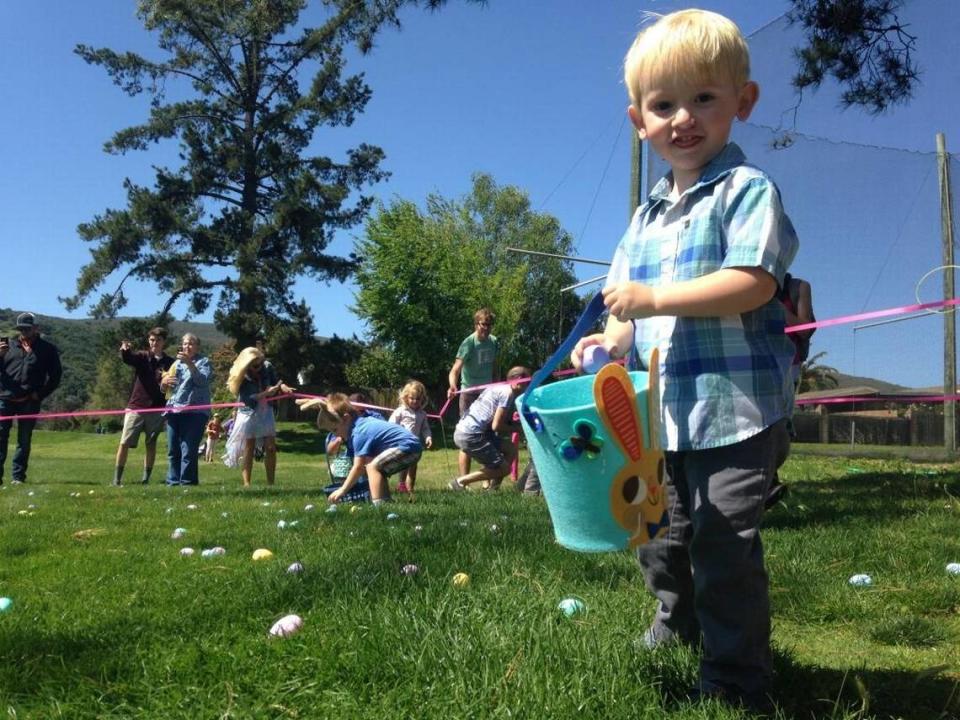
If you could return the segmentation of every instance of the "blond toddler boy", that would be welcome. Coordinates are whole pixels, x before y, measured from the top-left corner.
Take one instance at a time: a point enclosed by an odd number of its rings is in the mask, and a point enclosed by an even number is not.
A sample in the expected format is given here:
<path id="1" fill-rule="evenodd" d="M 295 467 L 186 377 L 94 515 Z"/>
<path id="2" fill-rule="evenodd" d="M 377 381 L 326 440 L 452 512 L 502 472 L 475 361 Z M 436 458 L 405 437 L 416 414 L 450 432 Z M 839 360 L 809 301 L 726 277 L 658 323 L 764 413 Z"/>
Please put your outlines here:
<path id="1" fill-rule="evenodd" d="M 799 247 L 795 232 L 781 205 L 779 191 L 767 175 L 747 163 L 741 150 L 728 140 L 734 120 L 747 120 L 759 96 L 758 85 L 750 80 L 748 48 L 738 28 L 730 20 L 711 12 L 688 10 L 662 16 L 639 33 L 625 59 L 625 79 L 631 102 L 627 112 L 641 139 L 669 163 L 671 169 L 637 211 L 615 253 L 603 299 L 610 314 L 604 332 L 581 339 L 571 356 L 578 368 L 586 346 L 601 345 L 616 357 L 648 358 L 659 347 L 662 384 L 661 421 L 671 528 L 666 536 L 638 549 L 647 586 L 658 600 L 655 618 L 642 639 L 649 648 L 678 640 L 701 648 L 700 682 L 692 692 L 756 710 L 770 710 L 771 674 L 769 593 L 759 529 L 767 488 L 790 448 L 785 422 L 794 398 L 790 372 L 793 345 L 784 333 L 784 314 L 776 293 Z"/>

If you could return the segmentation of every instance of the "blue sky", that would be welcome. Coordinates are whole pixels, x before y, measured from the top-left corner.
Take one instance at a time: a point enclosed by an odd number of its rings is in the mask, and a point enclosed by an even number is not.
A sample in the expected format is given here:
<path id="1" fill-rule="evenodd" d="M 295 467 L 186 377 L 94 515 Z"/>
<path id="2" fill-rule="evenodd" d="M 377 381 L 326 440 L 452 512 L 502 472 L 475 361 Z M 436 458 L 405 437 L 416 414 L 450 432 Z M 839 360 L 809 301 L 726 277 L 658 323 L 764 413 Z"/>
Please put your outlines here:
<path id="1" fill-rule="evenodd" d="M 316 151 L 333 154 L 361 140 L 384 147 L 391 178 L 372 190 L 383 201 L 398 197 L 421 202 L 430 191 L 457 198 L 467 191 L 474 171 L 490 172 L 499 184 L 515 184 L 528 192 L 535 208 L 555 214 L 576 238 L 583 257 L 609 259 L 628 219 L 629 125 L 623 121 L 626 102 L 619 65 L 645 10 L 668 12 L 688 5 L 671 1 L 491 0 L 485 9 L 453 1 L 440 13 L 406 10 L 404 31 L 383 33 L 372 55 L 352 59 L 349 70 L 364 72 L 374 97 L 352 129 L 322 129 L 315 138 Z M 748 125 L 738 135 L 750 158 L 773 173 L 801 236 L 802 248 L 794 270 L 814 283 L 817 314 L 821 318 L 913 302 L 916 281 L 939 262 L 936 170 L 932 155 L 935 132 L 945 132 L 949 146 L 960 146 L 959 66 L 946 61 L 960 32 L 960 13 L 938 0 L 908 0 L 901 14 L 916 34 L 923 84 L 913 103 L 877 119 L 855 110 L 840 111 L 832 88 L 804 96 L 795 124 L 803 136 L 786 152 L 769 151 L 770 132 Z M 159 56 L 135 18 L 133 1 L 95 0 L 73 3 L 36 0 L 0 5 L 0 59 L 6 112 L 0 115 L 5 161 L 0 169 L 0 231 L 6 259 L 0 305 L 67 317 L 56 297 L 70 294 L 89 250 L 76 236 L 76 225 L 124 202 L 123 178 L 149 183 L 152 165 L 175 162 L 175 146 L 122 156 L 105 155 L 101 145 L 116 131 L 146 117 L 146 100 L 125 97 L 100 68 L 89 67 L 71 52 L 76 42 Z M 912 386 L 934 385 L 942 376 L 938 317 L 855 333 L 849 328 L 820 330 L 813 349 L 828 351 L 824 361 L 852 374 L 870 375 Z M 761 99 L 750 122 L 776 127 L 794 102 L 789 84 L 796 33 L 780 21 L 752 37 L 754 75 L 761 85 Z M 314 309 L 320 334 L 363 335 L 363 327 L 350 311 L 352 287 L 301 281 L 296 290 Z M 789 8 L 785 1 L 717 0 L 697 4 L 729 15 L 749 34 L 765 26 Z M 130 294 L 129 315 L 155 311 L 160 303 L 152 287 L 138 287 Z M 360 227 L 340 235 L 331 249 L 347 253 Z M 922 300 L 936 299 L 941 287 L 935 278 L 921 287 Z M 576 268 L 583 279 L 598 274 L 594 266 Z M 900 148 L 906 152 L 876 150 L 873 146 Z"/>

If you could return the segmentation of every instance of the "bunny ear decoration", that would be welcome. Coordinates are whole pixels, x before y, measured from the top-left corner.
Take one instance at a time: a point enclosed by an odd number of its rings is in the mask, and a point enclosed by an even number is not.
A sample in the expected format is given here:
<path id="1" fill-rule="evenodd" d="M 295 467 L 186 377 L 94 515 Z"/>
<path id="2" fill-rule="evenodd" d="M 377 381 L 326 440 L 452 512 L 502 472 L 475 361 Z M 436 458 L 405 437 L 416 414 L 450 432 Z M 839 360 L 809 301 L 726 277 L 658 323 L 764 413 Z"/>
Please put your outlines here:
<path id="1" fill-rule="evenodd" d="M 607 426 L 624 455 L 634 462 L 639 461 L 643 454 L 642 426 L 638 412 L 635 392 L 628 372 L 620 365 L 610 364 L 603 367 L 596 376 L 593 387 L 597 410 L 603 422 Z"/>

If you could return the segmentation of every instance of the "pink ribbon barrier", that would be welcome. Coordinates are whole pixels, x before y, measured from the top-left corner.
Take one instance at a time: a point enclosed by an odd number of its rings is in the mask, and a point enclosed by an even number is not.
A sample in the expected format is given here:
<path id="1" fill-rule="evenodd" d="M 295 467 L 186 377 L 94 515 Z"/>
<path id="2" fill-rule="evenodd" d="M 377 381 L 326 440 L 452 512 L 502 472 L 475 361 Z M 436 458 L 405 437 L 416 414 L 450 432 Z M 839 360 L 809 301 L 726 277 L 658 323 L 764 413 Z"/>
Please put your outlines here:
<path id="1" fill-rule="evenodd" d="M 791 333 L 873 319 L 960 305 L 960 297 L 946 300 L 902 306 L 844 316 L 786 327 L 783 332 Z M 850 398 L 835 398 L 820 400 L 801 400 L 796 404 L 819 404 L 884 400 L 902 402 L 943 402 L 960 400 L 958 395 L 907 397 L 903 396 Z M 39 420 L 118 415 L 125 414 L 127 409 L 114 410 L 92 410 L 52 413 L 42 413 L 0 416 L 0 421 L 18 419 L 34 419 Z M 239 407 L 239 402 L 186 406 L 176 408 L 163 407 L 136 410 L 141 413 L 163 413 Z M 466 392 L 462 389 L 449 396 L 437 415 L 427 414 L 430 418 L 441 419 L 456 395 Z M 293 393 L 269 398 L 268 403 L 291 397 L 326 399 L 326 397 L 299 393 Z M 470 392 L 489 387 L 507 384 L 506 380 L 467 388 Z M 392 413 L 392 409 L 358 403 L 353 405 Z M 553 373 L 554 377 L 576 374 L 577 370 L 569 369 Z M 530 377 L 511 379 L 510 384 L 530 382 Z"/>
<path id="2" fill-rule="evenodd" d="M 202 410 L 242 407 L 242 403 L 235 402 L 171 407 L 147 408 L 134 410 L 124 409 L 102 410 L 92 410 L 52 413 L 21 414 L 6 416 L 0 416 L 0 420 L 29 419 L 43 420 L 101 416 L 123 415 L 127 412 L 135 412 L 143 414 L 158 413 L 178 413 Z M 287 394 L 271 397 L 266 401 L 273 402 L 283 399 L 296 396 L 296 394 Z"/>
<path id="3" fill-rule="evenodd" d="M 885 395 L 881 394 L 870 396 L 853 396 L 824 398 L 820 399 L 808 398 L 795 400 L 796 405 L 806 405 L 881 402 L 914 403 L 927 403 L 931 404 L 960 401 L 960 395 L 918 395 L 914 396 L 900 395 Z"/>
<path id="4" fill-rule="evenodd" d="M 790 333 L 813 329 L 890 316 L 954 306 L 960 304 L 960 298 L 953 298 L 947 300 L 903 306 L 843 316 L 825 320 L 799 324 L 785 328 L 784 333 Z"/>

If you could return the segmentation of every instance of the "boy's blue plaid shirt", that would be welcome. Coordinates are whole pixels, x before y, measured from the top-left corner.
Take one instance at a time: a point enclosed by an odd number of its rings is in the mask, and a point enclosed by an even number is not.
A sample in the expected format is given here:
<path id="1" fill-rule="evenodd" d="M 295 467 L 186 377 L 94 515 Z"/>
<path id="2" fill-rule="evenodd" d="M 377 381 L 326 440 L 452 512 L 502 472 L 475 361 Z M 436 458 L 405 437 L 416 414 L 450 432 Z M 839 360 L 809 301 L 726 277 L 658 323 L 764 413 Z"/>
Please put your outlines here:
<path id="1" fill-rule="evenodd" d="M 646 359 L 655 345 L 660 347 L 663 448 L 667 450 L 694 450 L 723 446 L 742 441 L 790 414 L 794 396 L 790 367 L 795 348 L 784 332 L 784 309 L 774 295 L 765 305 L 751 312 L 733 316 L 688 318 L 658 317 L 635 321 L 635 342 L 640 358 Z M 631 280 L 654 286 L 693 279 L 725 268 L 758 267 L 769 272 L 780 285 L 799 247 L 796 234 L 783 209 L 776 185 L 760 170 L 747 164 L 740 148 L 731 142 L 704 170 L 699 181 L 673 203 L 668 198 L 671 184 L 666 177 L 655 186 L 647 202 L 637 212 L 616 251 L 608 279 L 609 284 Z"/>

